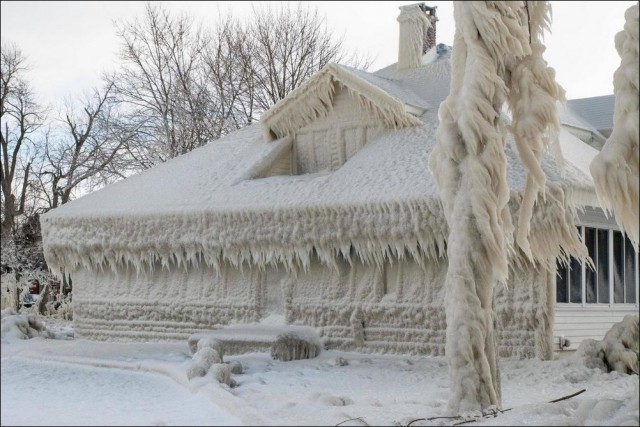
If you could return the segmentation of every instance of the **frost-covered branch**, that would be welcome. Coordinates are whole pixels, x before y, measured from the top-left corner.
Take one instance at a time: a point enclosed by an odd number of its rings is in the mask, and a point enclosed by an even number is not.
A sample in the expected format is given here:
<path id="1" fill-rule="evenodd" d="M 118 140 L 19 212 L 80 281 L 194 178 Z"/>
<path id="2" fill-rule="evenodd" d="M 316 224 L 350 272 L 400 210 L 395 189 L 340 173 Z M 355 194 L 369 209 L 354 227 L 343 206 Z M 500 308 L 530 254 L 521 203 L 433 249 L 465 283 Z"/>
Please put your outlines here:
<path id="1" fill-rule="evenodd" d="M 82 102 L 82 112 L 78 115 L 71 106 L 61 120 L 62 126 L 55 131 L 47 134 L 45 140 L 44 166 L 40 172 L 40 188 L 50 202 L 46 208 L 55 208 L 70 201 L 77 188 L 86 184 L 91 188 L 90 181 L 99 179 L 108 183 L 120 177 L 118 166 L 128 134 L 117 126 L 118 117 L 113 97 L 113 84 L 108 84 L 103 88 L 94 90 L 93 94 Z"/>
<path id="2" fill-rule="evenodd" d="M 524 23 L 523 27 L 529 31 L 531 53 L 510 67 L 510 71 L 508 104 L 512 112 L 511 130 L 514 136 L 519 156 L 528 173 L 525 189 L 519 212 L 516 242 L 530 260 L 533 258 L 528 238 L 533 208 L 539 193 L 545 198 L 546 176 L 539 163 L 542 155 L 549 145 L 555 145 L 556 161 L 563 163 L 558 143 L 558 135 L 560 127 L 556 109 L 557 101 L 564 101 L 564 90 L 555 82 L 555 71 L 547 65 L 542 56 L 545 48 L 542 42 L 543 32 L 550 24 L 550 4 L 542 1 L 527 1 L 525 6 L 528 25 Z"/>
<path id="3" fill-rule="evenodd" d="M 44 111 L 37 103 L 31 86 L 25 77 L 26 67 L 26 58 L 16 46 L 3 44 L 1 50 L 0 97 L 0 165 L 1 207 L 2 225 L 1 232 L 3 239 L 11 238 L 15 230 L 17 218 L 25 214 L 25 204 L 28 196 L 27 189 L 30 179 L 33 163 L 37 150 L 31 139 L 33 135 L 42 125 Z"/>
<path id="4" fill-rule="evenodd" d="M 626 10 L 624 30 L 615 35 L 615 46 L 621 58 L 621 62 L 613 77 L 615 99 L 614 122 L 612 133 L 599 154 L 595 157 L 590 166 L 590 171 L 593 176 L 597 195 L 601 204 L 605 209 L 613 210 L 617 222 L 621 229 L 628 234 L 635 247 L 639 246 L 639 134 L 640 130 L 639 119 L 639 6 L 637 4 Z"/>

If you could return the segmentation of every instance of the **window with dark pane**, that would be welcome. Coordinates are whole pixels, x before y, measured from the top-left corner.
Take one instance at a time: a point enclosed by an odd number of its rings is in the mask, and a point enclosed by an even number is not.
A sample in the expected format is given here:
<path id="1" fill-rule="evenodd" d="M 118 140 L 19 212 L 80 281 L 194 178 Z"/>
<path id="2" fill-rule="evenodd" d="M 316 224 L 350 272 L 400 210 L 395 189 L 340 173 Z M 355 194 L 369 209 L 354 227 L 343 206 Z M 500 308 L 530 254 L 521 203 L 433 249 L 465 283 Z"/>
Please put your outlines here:
<path id="1" fill-rule="evenodd" d="M 568 271 L 565 263 L 558 261 L 557 264 L 556 287 L 556 301 L 559 303 L 568 303 Z"/>
<path id="2" fill-rule="evenodd" d="M 637 280 L 636 270 L 638 267 L 638 254 L 635 250 L 629 238 L 625 235 L 625 273 L 624 277 L 625 287 L 625 302 L 633 304 L 637 302 L 636 298 L 637 298 L 636 294 Z"/>
<path id="3" fill-rule="evenodd" d="M 588 303 L 597 303 L 597 278 L 596 271 L 587 265 L 585 271 L 585 288 L 586 296 L 585 301 Z M 594 265 L 597 265 L 596 236 L 596 229 L 585 227 L 585 244 L 588 250 L 588 254 Z"/>
<path id="4" fill-rule="evenodd" d="M 613 231 L 613 263 L 612 261 L 613 275 L 614 303 L 625 303 L 625 288 L 624 277 L 625 273 L 624 264 L 625 258 L 624 253 L 625 249 L 622 234 L 620 231 Z"/>
<path id="5" fill-rule="evenodd" d="M 629 238 L 619 231 L 592 227 L 584 227 L 584 234 L 582 234 L 583 227 L 577 227 L 578 233 L 582 235 L 590 259 L 593 264 L 593 268 L 571 257 L 567 265 L 557 261 L 556 280 L 556 302 L 560 303 L 619 304 L 637 304 L 639 299 L 638 290 L 638 269 L 640 262 L 639 254 L 634 248 Z"/>
<path id="6" fill-rule="evenodd" d="M 582 263 L 574 257 L 571 257 L 570 264 L 569 278 L 570 286 L 570 303 L 582 303 Z"/>
<path id="7" fill-rule="evenodd" d="M 610 303 L 609 290 L 609 253 L 608 249 L 609 241 L 609 231 L 605 229 L 597 229 L 597 275 L 598 303 Z"/>

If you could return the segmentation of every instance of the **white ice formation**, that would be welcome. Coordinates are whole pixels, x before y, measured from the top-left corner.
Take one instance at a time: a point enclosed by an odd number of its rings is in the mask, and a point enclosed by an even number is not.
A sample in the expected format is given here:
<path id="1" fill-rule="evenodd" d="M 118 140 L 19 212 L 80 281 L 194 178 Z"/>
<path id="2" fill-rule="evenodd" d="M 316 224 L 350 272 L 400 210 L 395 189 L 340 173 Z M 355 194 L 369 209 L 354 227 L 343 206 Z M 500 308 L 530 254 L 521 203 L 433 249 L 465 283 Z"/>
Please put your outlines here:
<path id="1" fill-rule="evenodd" d="M 637 250 L 639 241 L 639 161 L 640 151 L 639 140 L 640 136 L 639 113 L 639 7 L 637 3 L 625 11 L 625 21 L 624 30 L 615 35 L 615 46 L 621 58 L 621 62 L 613 77 L 615 99 L 614 122 L 612 133 L 600 152 L 593 161 L 590 168 L 594 179 L 597 195 L 603 207 L 613 211 L 617 222 L 621 229 L 627 233 Z"/>
<path id="2" fill-rule="evenodd" d="M 421 124 L 416 118 L 407 112 L 403 103 L 385 91 L 345 70 L 346 67 L 331 63 L 263 114 L 260 123 L 265 141 L 271 141 L 291 134 L 318 118 L 325 117 L 332 109 L 334 94 L 338 85 L 347 90 L 350 96 L 357 100 L 360 106 L 370 111 L 390 128 L 414 126 Z"/>
<path id="3" fill-rule="evenodd" d="M 545 1 L 525 2 L 526 14 L 519 10 L 519 18 L 528 18 L 528 24 L 520 22 L 521 27 L 529 28 L 530 53 L 523 58 L 515 58 L 515 64 L 506 65 L 512 75 L 505 81 L 509 84 L 507 101 L 512 113 L 512 121 L 510 129 L 514 137 L 519 156 L 528 173 L 526 186 L 520 206 L 516 239 L 516 243 L 531 260 L 532 257 L 529 236 L 533 207 L 539 194 L 545 197 L 546 176 L 540 163 L 543 152 L 550 146 L 562 168 L 564 163 L 559 146 L 558 136 L 560 129 L 556 106 L 558 101 L 565 101 L 564 90 L 555 82 L 555 71 L 548 66 L 542 55 L 545 49 L 543 42 L 543 31 L 550 28 L 551 11 L 549 3 Z"/>
<path id="4" fill-rule="evenodd" d="M 189 337 L 188 341 L 191 351 L 195 352 L 193 357 L 195 361 L 205 357 L 209 359 L 217 355 L 232 354 L 241 354 L 251 352 L 270 351 L 272 357 L 276 360 L 287 361 L 314 358 L 321 352 L 323 345 L 321 339 L 313 328 L 303 326 L 285 325 L 274 326 L 266 325 L 233 325 L 226 328 L 213 331 L 196 333 Z"/>
<path id="5" fill-rule="evenodd" d="M 1 341 L 24 340 L 37 337 L 50 338 L 54 338 L 54 334 L 47 328 L 44 322 L 35 315 L 31 314 L 19 314 L 14 310 L 10 308 L 2 310 L 1 323 Z"/>
<path id="6" fill-rule="evenodd" d="M 529 175 L 521 202 L 517 241 L 529 260 L 544 258 L 549 255 L 528 242 L 527 236 L 536 237 L 529 229 L 534 203 L 541 204 L 548 196 L 540 162 L 545 146 L 545 131 L 557 132 L 556 100 L 562 97 L 562 91 L 553 80 L 553 73 L 542 59 L 543 48 L 540 39 L 547 20 L 548 7 L 545 2 L 454 2 L 456 28 L 452 58 L 451 92 L 439 109 L 438 144 L 431 154 L 429 165 L 438 184 L 449 229 L 447 252 L 449 261 L 445 298 L 447 325 L 446 352 L 451 368 L 451 392 L 448 409 L 452 413 L 475 411 L 502 405 L 496 345 L 495 284 L 507 282 L 510 255 L 514 250 L 512 238 L 514 229 L 508 205 L 510 196 L 504 134 L 501 124 L 501 109 L 507 100 L 513 112 L 511 128 L 515 136 L 516 146 Z M 572 223 L 572 219 L 564 218 L 560 229 Z M 562 194 L 558 194 L 555 203 L 561 202 Z"/>
<path id="7" fill-rule="evenodd" d="M 598 368 L 605 372 L 610 372 L 614 371 L 625 374 L 639 374 L 640 351 L 639 316 L 626 315 L 621 322 L 616 323 L 612 327 L 606 334 L 602 341 L 597 341 L 593 339 L 587 339 L 582 341 L 577 351 L 575 356 L 590 368 Z"/>

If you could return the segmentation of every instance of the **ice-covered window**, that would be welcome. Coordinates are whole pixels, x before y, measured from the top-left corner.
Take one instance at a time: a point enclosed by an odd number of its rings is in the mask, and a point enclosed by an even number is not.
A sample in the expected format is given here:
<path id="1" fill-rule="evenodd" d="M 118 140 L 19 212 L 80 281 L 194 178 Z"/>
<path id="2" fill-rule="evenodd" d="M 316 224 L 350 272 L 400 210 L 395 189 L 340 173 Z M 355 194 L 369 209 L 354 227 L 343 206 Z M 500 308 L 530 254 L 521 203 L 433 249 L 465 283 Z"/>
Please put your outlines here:
<path id="1" fill-rule="evenodd" d="M 595 269 L 591 268 L 572 257 L 568 265 L 558 262 L 556 281 L 556 302 L 561 303 L 598 304 L 638 304 L 638 255 L 628 237 L 624 236 L 617 230 L 587 227 L 578 227 L 578 231 L 582 236 Z"/>

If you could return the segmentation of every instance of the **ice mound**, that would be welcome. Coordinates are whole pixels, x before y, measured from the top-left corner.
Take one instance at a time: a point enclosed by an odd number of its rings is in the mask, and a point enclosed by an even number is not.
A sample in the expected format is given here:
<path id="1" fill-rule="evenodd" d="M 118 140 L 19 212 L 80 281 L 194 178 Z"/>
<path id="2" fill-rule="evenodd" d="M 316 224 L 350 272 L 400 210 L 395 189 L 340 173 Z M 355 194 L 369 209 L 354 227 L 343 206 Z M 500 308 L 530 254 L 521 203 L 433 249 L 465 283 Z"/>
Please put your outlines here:
<path id="1" fill-rule="evenodd" d="M 36 337 L 55 338 L 54 334 L 50 330 L 46 328 L 45 324 L 33 314 L 19 314 L 14 310 L 10 308 L 1 311 L 1 341 L 25 340 Z"/>
<path id="2" fill-rule="evenodd" d="M 638 374 L 639 364 L 639 316 L 626 315 L 621 322 L 614 324 L 606 334 L 602 341 L 598 341 L 591 339 L 584 340 L 580 345 L 575 356 L 582 360 L 588 368 L 598 368 L 605 372 L 610 372 L 615 371 L 627 374 Z"/>

